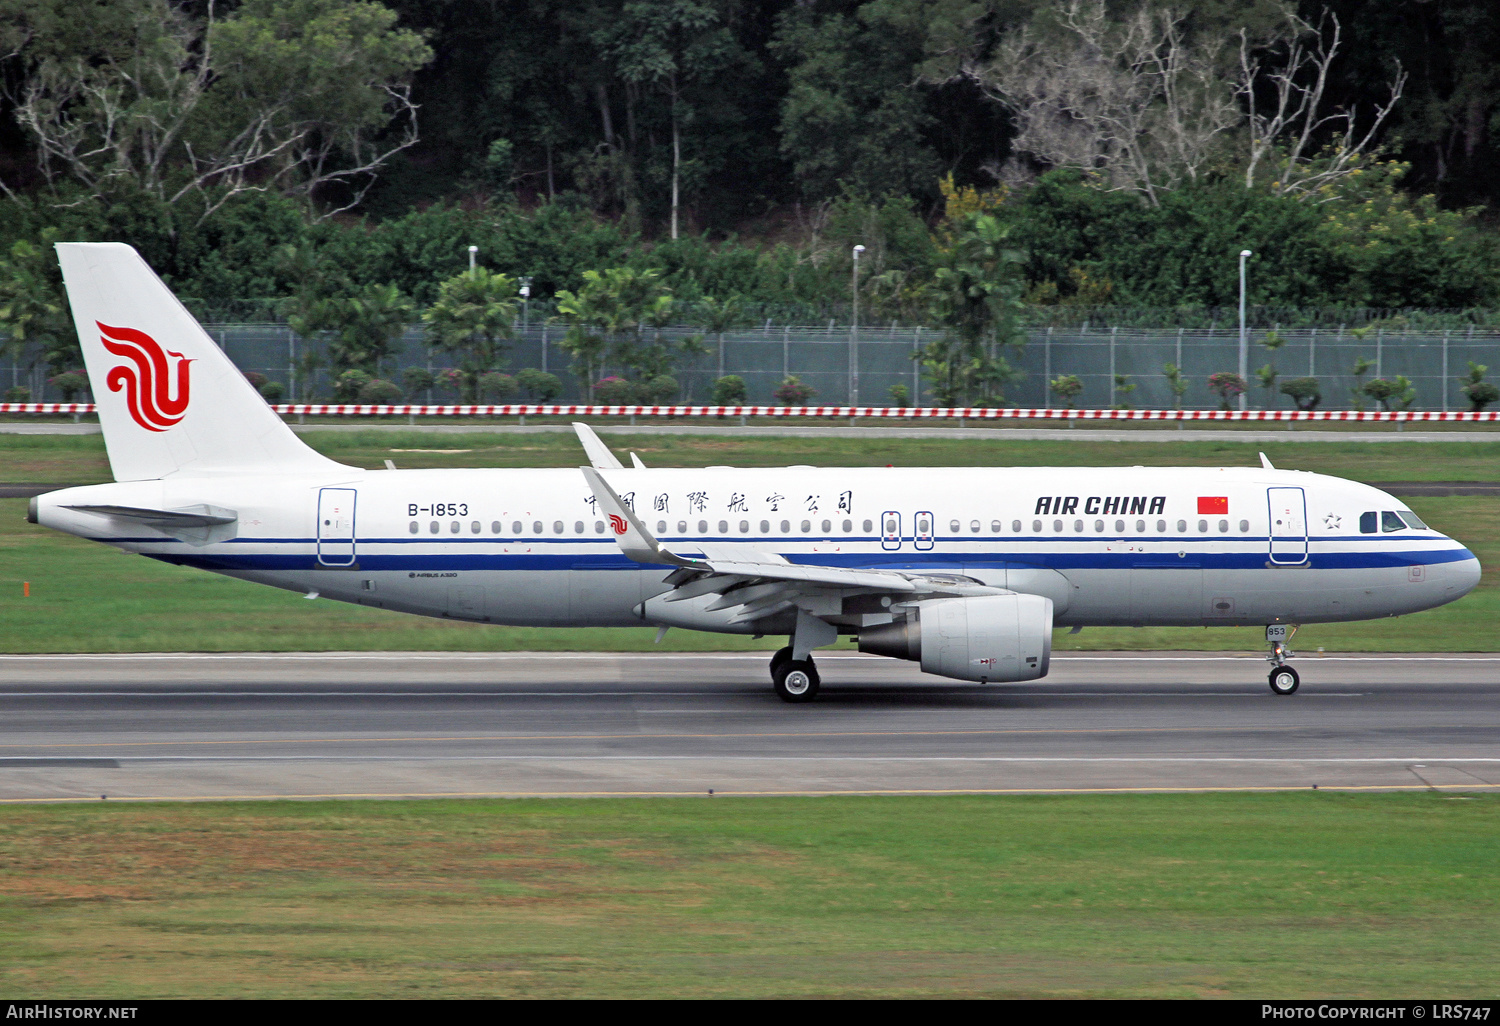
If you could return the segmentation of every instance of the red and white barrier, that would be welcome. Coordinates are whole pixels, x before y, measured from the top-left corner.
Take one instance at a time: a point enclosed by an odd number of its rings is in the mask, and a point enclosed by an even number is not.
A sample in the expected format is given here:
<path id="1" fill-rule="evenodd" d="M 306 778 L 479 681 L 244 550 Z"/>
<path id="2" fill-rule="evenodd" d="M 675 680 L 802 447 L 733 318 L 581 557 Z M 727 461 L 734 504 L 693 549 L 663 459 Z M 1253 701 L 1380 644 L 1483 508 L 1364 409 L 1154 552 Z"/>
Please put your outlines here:
<path id="1" fill-rule="evenodd" d="M 963 420 L 1090 420 L 1113 421 L 1308 422 L 1486 423 L 1500 421 L 1500 411 L 1285 411 L 1046 409 L 994 408 L 923 408 L 816 406 L 812 407 L 754 406 L 531 404 L 380 405 L 366 404 L 275 404 L 271 408 L 279 414 L 330 416 L 447 416 L 676 417 L 851 418 Z M 0 403 L 0 414 L 91 414 L 97 409 L 92 403 Z"/>

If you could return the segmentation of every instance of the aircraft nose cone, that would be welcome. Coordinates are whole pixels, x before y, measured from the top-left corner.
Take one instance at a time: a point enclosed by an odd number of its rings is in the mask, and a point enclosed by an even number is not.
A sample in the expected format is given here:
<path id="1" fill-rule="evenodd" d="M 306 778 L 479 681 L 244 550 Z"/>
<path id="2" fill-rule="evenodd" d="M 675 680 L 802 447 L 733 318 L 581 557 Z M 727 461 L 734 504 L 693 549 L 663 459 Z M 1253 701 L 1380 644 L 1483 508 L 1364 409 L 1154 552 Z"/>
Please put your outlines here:
<path id="1" fill-rule="evenodd" d="M 1481 582 L 1482 568 L 1478 560 L 1468 551 L 1464 550 L 1466 558 L 1438 565 L 1429 569 L 1438 571 L 1439 578 L 1445 586 L 1445 590 L 1455 599 L 1469 593 Z"/>

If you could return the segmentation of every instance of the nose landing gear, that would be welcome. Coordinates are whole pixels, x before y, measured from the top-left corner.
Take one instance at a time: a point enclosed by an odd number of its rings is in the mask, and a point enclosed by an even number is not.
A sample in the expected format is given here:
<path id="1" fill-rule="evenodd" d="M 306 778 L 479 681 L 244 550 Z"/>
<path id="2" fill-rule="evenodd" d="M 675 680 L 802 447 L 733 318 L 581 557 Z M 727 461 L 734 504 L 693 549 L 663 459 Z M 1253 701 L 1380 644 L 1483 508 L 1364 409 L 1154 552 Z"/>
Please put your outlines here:
<path id="1" fill-rule="evenodd" d="M 1300 684 L 1300 678 L 1296 670 L 1286 664 L 1286 660 L 1295 656 L 1285 645 L 1298 628 L 1279 624 L 1266 626 L 1266 638 L 1271 647 L 1271 652 L 1266 658 L 1273 666 L 1267 678 L 1271 689 L 1276 695 L 1290 695 L 1296 692 Z"/>

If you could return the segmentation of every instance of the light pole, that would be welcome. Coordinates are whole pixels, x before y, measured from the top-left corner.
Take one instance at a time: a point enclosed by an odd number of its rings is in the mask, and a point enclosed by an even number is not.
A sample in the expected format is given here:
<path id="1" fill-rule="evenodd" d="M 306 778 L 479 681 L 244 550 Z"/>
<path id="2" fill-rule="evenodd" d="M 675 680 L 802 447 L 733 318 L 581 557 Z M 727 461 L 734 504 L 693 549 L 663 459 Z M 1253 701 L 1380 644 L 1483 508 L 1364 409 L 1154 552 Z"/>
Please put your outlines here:
<path id="1" fill-rule="evenodd" d="M 476 267 L 476 258 L 478 250 L 477 245 L 468 245 L 469 270 L 472 275 Z"/>
<path id="2" fill-rule="evenodd" d="M 529 327 L 529 297 L 531 293 L 532 276 L 522 276 L 520 280 L 519 294 L 523 300 L 523 335 Z"/>
<path id="3" fill-rule="evenodd" d="M 851 406 L 858 406 L 859 397 L 858 329 L 859 259 L 866 247 L 862 245 L 855 245 L 852 251 L 853 264 L 851 293 L 852 299 L 849 402 Z"/>
<path id="4" fill-rule="evenodd" d="M 1248 375 L 1248 339 L 1246 327 L 1246 285 L 1247 279 L 1246 262 L 1253 252 L 1245 248 L 1239 255 L 1239 274 L 1240 282 L 1239 305 L 1239 350 L 1238 371 L 1243 387 L 1239 399 L 1239 408 L 1242 413 L 1247 409 Z"/>

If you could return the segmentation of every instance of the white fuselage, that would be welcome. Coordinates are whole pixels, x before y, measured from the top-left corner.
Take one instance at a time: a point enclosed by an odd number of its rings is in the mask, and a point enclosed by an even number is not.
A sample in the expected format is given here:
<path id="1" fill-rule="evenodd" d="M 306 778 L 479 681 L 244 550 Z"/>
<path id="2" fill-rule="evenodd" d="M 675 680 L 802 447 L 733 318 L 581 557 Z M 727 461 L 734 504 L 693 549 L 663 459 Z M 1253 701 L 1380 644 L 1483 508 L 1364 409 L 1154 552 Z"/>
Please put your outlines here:
<path id="1" fill-rule="evenodd" d="M 739 542 L 797 563 L 946 573 L 1053 600 L 1056 625 L 1228 625 L 1341 621 L 1398 615 L 1445 604 L 1469 592 L 1479 580 L 1479 563 L 1464 546 L 1437 532 L 1381 517 L 1405 505 L 1373 487 L 1310 473 L 1259 469 L 1063 468 L 790 468 L 626 469 L 606 471 L 610 483 L 661 542 L 682 553 L 698 542 Z M 622 553 L 578 469 L 365 471 L 352 469 L 313 476 L 171 475 L 163 480 L 96 485 L 53 492 L 36 499 L 35 519 L 47 526 L 159 559 L 338 600 L 426 615 L 511 625 L 581 626 L 668 625 L 741 633 L 781 633 L 788 626 L 775 619 L 737 624 L 705 602 L 661 602 L 671 567 L 634 563 Z M 66 508 L 80 505 L 175 509 L 206 505 L 236 512 L 232 537 L 181 539 L 129 520 Z M 831 594 L 819 615 L 846 631 L 891 620 L 869 596 Z"/>

